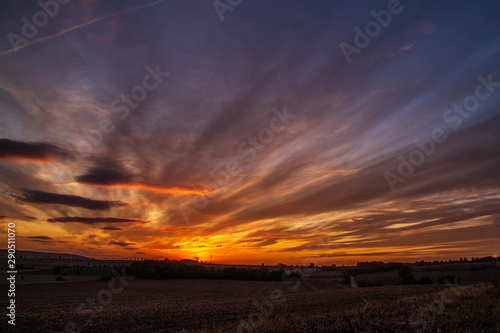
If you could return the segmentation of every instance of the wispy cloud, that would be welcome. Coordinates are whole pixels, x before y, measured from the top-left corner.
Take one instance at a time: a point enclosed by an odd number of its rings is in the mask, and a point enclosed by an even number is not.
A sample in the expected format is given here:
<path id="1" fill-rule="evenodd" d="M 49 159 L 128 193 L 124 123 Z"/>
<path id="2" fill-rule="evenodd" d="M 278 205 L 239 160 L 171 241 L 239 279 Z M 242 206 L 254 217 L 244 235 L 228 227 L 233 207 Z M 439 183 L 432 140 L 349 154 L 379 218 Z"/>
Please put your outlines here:
<path id="1" fill-rule="evenodd" d="M 121 171 L 114 169 L 92 168 L 88 173 L 76 177 L 76 181 L 82 184 L 101 187 L 121 187 L 141 190 L 164 194 L 209 194 L 213 192 L 213 189 L 207 186 L 199 185 L 175 186 L 166 186 L 150 184 L 136 180 L 137 177 Z"/>
<path id="2" fill-rule="evenodd" d="M 117 245 L 123 247 L 127 247 L 133 245 L 135 245 L 135 243 L 129 242 L 119 242 L 113 241 L 108 243 L 112 245 Z"/>
<path id="3" fill-rule="evenodd" d="M 119 12 L 114 13 L 93 19 L 84 23 L 68 28 L 59 32 L 55 34 L 34 39 L 28 42 L 11 49 L 1 52 L 0 53 L 0 57 L 25 48 L 35 44 L 56 38 L 64 35 L 68 33 L 82 28 L 93 24 L 100 21 L 123 15 L 145 8 L 156 5 L 166 0 L 158 0 L 145 5 L 137 6 L 125 9 Z"/>
<path id="4" fill-rule="evenodd" d="M 46 221 L 50 222 L 69 223 L 94 224 L 99 223 L 145 223 L 147 222 L 137 219 L 126 218 L 104 217 L 60 217 L 56 218 L 51 218 Z"/>

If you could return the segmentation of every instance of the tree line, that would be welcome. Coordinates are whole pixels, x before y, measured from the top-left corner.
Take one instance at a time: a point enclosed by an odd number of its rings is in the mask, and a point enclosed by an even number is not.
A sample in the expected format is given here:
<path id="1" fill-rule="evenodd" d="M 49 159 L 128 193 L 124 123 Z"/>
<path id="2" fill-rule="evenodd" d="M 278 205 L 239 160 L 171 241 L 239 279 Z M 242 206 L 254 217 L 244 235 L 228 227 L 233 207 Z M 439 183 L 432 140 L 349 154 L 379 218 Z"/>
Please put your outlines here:
<path id="1" fill-rule="evenodd" d="M 224 268 L 206 267 L 196 263 L 172 261 L 134 261 L 126 269 L 127 274 L 142 279 L 219 279 L 242 280 L 277 281 L 281 281 L 285 278 L 291 277 L 293 273 L 287 276 L 283 269 L 274 270 L 270 270 L 265 267 L 258 268 L 260 269 L 228 267 Z"/>

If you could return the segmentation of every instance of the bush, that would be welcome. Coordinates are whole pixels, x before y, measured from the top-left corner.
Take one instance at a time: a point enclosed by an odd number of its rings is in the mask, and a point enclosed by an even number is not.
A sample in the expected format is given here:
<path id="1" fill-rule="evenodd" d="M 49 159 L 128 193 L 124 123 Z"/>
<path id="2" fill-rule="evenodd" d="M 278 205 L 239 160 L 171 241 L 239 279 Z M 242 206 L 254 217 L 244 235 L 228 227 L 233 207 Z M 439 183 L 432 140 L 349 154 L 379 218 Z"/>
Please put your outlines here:
<path id="1" fill-rule="evenodd" d="M 412 268 L 408 266 L 402 266 L 398 271 L 398 275 L 400 279 L 402 284 L 413 284 L 416 282 L 414 276 Z"/>

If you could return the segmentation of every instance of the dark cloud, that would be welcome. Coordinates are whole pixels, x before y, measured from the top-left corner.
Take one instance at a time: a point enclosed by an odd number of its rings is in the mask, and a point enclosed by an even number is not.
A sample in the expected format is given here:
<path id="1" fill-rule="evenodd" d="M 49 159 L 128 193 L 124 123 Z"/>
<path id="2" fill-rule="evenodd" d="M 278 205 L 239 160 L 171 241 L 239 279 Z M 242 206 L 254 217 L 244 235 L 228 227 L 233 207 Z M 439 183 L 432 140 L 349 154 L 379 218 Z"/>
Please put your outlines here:
<path id="1" fill-rule="evenodd" d="M 0 139 L 0 160 L 21 160 L 44 161 L 57 158 L 62 157 L 64 152 L 56 146 L 44 143 L 30 143 L 10 140 L 8 139 Z"/>
<path id="2" fill-rule="evenodd" d="M 137 219 L 125 218 L 103 217 L 61 217 L 57 218 L 52 218 L 47 220 L 48 222 L 71 223 L 93 224 L 100 223 L 145 223 L 147 222 Z"/>
<path id="3" fill-rule="evenodd" d="M 25 238 L 40 240 L 52 240 L 52 238 L 47 236 L 29 236 L 31 237 L 27 237 Z"/>
<path id="4" fill-rule="evenodd" d="M 19 201 L 37 204 L 49 204 L 62 205 L 74 207 L 79 207 L 92 210 L 109 210 L 114 207 L 120 207 L 127 206 L 126 202 L 117 201 L 96 200 L 85 198 L 80 196 L 51 193 L 33 190 L 24 190 L 24 196 L 15 196 Z"/>
<path id="5" fill-rule="evenodd" d="M 109 231 L 116 231 L 123 230 L 122 228 L 114 227 L 104 227 L 101 229 Z"/>
<path id="6" fill-rule="evenodd" d="M 95 168 L 90 169 L 86 174 L 76 177 L 76 181 L 80 183 L 85 184 L 103 186 L 121 185 L 130 184 L 134 183 L 135 181 L 133 176 L 123 171 L 116 169 L 106 169 L 98 167 L 93 167 Z"/>
<path id="7" fill-rule="evenodd" d="M 100 187 L 116 187 L 135 188 L 152 192 L 169 194 L 176 193 L 190 193 L 205 194 L 213 191 L 213 189 L 207 186 L 194 184 L 188 185 L 175 185 L 165 186 L 146 182 L 142 180 L 137 180 L 140 178 L 132 175 L 125 171 L 115 162 L 108 160 L 104 163 L 105 167 L 101 166 L 90 169 L 86 174 L 76 177 L 75 180 L 80 183 Z"/>
<path id="8" fill-rule="evenodd" d="M 135 245 L 137 243 L 127 242 L 119 242 L 111 241 L 113 242 L 109 242 L 109 244 L 116 245 L 123 247 L 127 247 L 131 245 Z M 130 249 L 132 249 L 131 247 Z M 134 249 L 136 249 L 135 247 Z"/>

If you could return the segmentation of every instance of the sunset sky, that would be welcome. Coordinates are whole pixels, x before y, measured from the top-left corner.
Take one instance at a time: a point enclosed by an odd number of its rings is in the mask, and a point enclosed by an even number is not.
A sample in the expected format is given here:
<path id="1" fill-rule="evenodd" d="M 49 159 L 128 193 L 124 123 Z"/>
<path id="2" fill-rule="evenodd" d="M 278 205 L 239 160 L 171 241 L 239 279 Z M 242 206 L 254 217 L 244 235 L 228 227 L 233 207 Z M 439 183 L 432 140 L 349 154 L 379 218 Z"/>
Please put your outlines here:
<path id="1" fill-rule="evenodd" d="M 358 261 L 412 261 L 500 255 L 500 1 L 409 1 L 231 0 L 203 0 L 163 1 L 73 0 L 47 6 L 45 15 L 37 1 L 8 0 L 0 5 L 0 215 L 5 229 L 8 221 L 16 223 L 17 250 L 73 253 L 93 257 L 198 259 L 220 263 L 354 264 Z M 7 248 L 5 232 L 0 247 Z"/>

